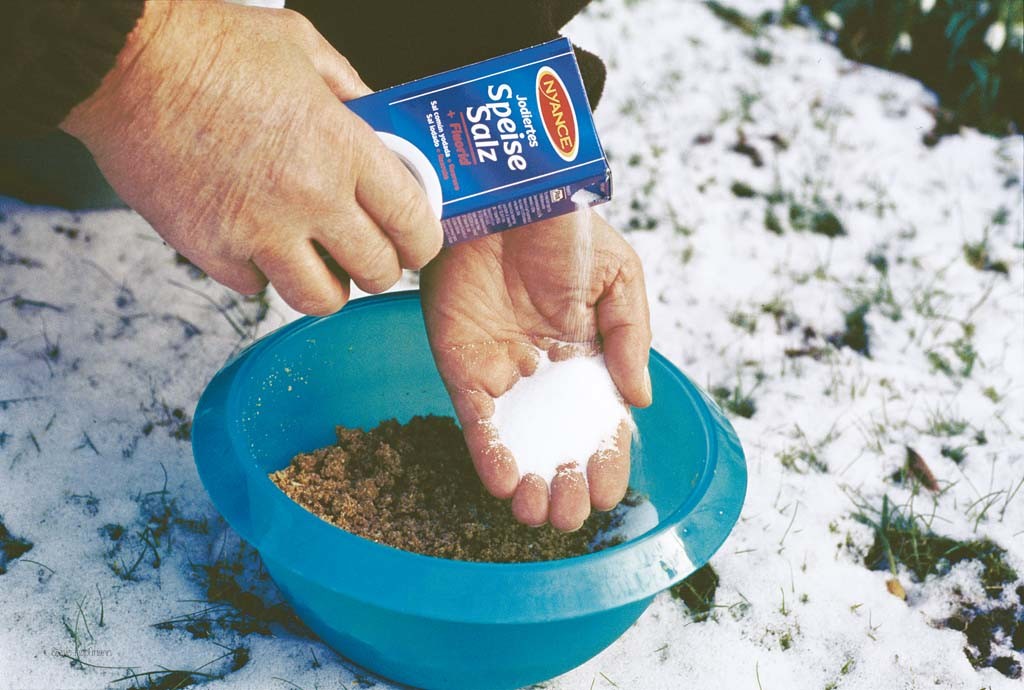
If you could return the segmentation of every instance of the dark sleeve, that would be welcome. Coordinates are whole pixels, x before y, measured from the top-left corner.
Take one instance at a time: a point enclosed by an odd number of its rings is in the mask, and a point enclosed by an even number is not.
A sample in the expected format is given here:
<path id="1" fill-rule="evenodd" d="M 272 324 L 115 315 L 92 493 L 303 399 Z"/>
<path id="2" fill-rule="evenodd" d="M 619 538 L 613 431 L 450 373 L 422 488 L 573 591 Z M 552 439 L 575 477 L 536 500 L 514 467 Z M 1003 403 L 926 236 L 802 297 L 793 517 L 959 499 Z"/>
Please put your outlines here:
<path id="1" fill-rule="evenodd" d="M 381 0 L 362 2 L 338 2 L 334 0 L 289 0 L 287 6 L 304 14 L 336 49 L 349 60 L 371 88 L 380 89 L 548 41 L 558 37 L 560 29 L 587 4 L 590 0 L 518 0 L 514 2 L 497 2 L 493 0 L 448 0 L 442 3 Z M 598 56 L 576 47 L 577 58 L 591 105 L 596 106 L 604 86 L 605 68 Z"/>
<path id="2" fill-rule="evenodd" d="M 112 67 L 127 38 L 143 11 L 144 0 L 0 0 L 0 136 L 41 134 L 54 129 L 74 106 L 92 94 Z"/>

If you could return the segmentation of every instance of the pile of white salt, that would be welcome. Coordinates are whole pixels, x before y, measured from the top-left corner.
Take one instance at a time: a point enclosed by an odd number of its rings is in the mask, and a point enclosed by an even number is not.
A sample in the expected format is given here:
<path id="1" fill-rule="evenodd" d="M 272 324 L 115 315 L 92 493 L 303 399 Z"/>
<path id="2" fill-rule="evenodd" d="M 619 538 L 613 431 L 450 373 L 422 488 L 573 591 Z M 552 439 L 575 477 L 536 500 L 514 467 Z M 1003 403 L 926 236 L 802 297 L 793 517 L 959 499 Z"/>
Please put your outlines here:
<path id="1" fill-rule="evenodd" d="M 553 361 L 538 348 L 538 366 L 532 375 L 520 379 L 504 394 L 495 400 L 495 411 L 490 421 L 496 433 L 495 441 L 507 447 L 517 464 L 521 478 L 531 473 L 539 476 L 550 486 L 552 480 L 562 467 L 581 472 L 585 482 L 588 460 L 597 453 L 615 448 L 620 425 L 624 421 L 632 428 L 631 416 L 607 369 L 603 354 Z M 576 269 L 570 277 L 573 296 L 578 308 L 567 313 L 567 333 L 573 343 L 586 342 L 591 327 L 586 310 L 594 252 L 594 246 L 590 205 L 598 196 L 582 188 L 571 197 L 577 208 L 572 217 L 574 236 L 573 256 Z"/>
<path id="2" fill-rule="evenodd" d="M 536 474 L 549 485 L 561 466 L 574 464 L 586 479 L 587 461 L 597 452 L 614 448 L 620 423 L 632 424 L 628 408 L 621 397 L 608 372 L 603 355 L 585 356 L 552 362 L 544 352 L 539 351 L 539 363 L 534 373 L 517 381 L 510 390 L 495 400 L 495 411 L 490 421 L 496 432 L 496 441 L 507 447 L 516 461 L 521 476 Z"/>

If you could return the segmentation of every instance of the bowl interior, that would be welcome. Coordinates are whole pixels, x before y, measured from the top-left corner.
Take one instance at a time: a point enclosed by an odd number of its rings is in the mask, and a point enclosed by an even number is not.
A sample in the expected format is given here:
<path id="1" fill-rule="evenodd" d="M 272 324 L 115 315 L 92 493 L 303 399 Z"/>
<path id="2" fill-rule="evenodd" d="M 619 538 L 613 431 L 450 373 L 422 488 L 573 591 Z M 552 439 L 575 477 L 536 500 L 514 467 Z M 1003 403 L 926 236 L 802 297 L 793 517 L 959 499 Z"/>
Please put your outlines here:
<path id="1" fill-rule="evenodd" d="M 418 298 L 400 294 L 351 304 L 337 316 L 300 322 L 294 329 L 270 336 L 271 341 L 249 357 L 235 384 L 227 413 L 239 448 L 249 449 L 242 461 L 262 476 L 286 466 L 294 455 L 333 443 L 335 425 L 368 428 L 392 417 L 404 422 L 417 414 L 455 415 L 452 406 L 434 365 L 425 335 Z M 709 440 L 699 398 L 675 380 L 676 373 L 658 356 L 650 364 L 656 403 L 650 409 L 634 411 L 637 428 L 633 443 L 631 485 L 649 497 L 661 520 L 697 501 L 708 472 Z"/>

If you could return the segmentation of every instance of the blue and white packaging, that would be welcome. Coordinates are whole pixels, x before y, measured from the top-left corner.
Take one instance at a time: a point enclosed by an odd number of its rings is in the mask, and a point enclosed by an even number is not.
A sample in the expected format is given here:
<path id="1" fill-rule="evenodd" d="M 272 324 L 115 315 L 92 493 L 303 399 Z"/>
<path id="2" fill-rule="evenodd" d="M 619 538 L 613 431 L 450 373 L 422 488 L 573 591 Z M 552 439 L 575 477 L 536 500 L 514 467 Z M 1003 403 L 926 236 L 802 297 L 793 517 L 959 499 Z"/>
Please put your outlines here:
<path id="1" fill-rule="evenodd" d="M 611 172 L 595 128 L 579 69 L 570 41 L 564 38 L 383 90 L 346 103 L 350 109 L 369 123 L 392 151 L 396 152 L 422 185 L 435 212 L 442 221 L 445 247 L 576 210 L 571 197 L 582 188 L 592 193 L 593 205 L 611 199 Z"/>

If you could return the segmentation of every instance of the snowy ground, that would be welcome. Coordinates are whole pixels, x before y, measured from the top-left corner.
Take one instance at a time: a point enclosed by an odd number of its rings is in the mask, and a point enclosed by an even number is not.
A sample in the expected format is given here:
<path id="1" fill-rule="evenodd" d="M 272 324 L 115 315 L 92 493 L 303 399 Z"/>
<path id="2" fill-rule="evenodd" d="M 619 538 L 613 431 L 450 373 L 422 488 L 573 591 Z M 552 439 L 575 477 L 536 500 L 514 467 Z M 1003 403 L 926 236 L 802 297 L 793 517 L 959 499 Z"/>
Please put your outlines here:
<path id="1" fill-rule="evenodd" d="M 679 600 L 662 594 L 638 623 L 602 655 L 544 686 L 558 690 L 594 688 L 756 688 L 767 690 L 1020 687 L 1006 675 L 968 663 L 963 633 L 938 625 L 961 607 L 984 600 L 977 560 L 921 582 L 901 566 L 895 575 L 907 592 L 906 602 L 886 590 L 891 573 L 864 567 L 875 535 L 853 515 L 889 503 L 926 520 L 935 532 L 961 541 L 989 538 L 1005 550 L 1004 563 L 1024 574 L 1024 264 L 1021 197 L 1022 139 L 999 140 L 967 130 L 927 149 L 920 138 L 931 126 L 929 93 L 908 78 L 853 64 L 803 30 L 770 29 L 754 39 L 721 22 L 699 3 L 670 0 L 605 1 L 569 26 L 569 35 L 607 60 L 610 78 L 597 119 L 616 172 L 616 199 L 605 212 L 629 237 L 646 264 L 657 348 L 706 388 L 719 388 L 747 451 L 751 482 L 742 520 L 712 563 L 720 578 L 710 618 L 698 623 Z M 294 316 L 275 301 L 244 300 L 194 274 L 131 212 L 75 214 L 3 204 L 0 221 L 0 514 L 7 557 L 0 554 L 0 688 L 124 688 L 176 679 L 161 668 L 209 673 L 207 689 L 391 687 L 347 664 L 297 626 L 256 571 L 259 562 L 233 539 L 202 491 L 189 451 L 189 417 L 204 384 L 231 352 Z M 895 479 L 910 445 L 933 471 L 939 491 Z M 990 595 L 1022 619 L 1017 580 Z M 1024 658 L 997 634 L 992 656 Z M 736 6 L 752 13 L 773 3 L 745 0 Z M 868 341 L 859 338 L 857 313 L 864 316 Z"/>

